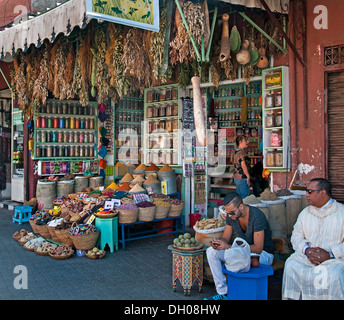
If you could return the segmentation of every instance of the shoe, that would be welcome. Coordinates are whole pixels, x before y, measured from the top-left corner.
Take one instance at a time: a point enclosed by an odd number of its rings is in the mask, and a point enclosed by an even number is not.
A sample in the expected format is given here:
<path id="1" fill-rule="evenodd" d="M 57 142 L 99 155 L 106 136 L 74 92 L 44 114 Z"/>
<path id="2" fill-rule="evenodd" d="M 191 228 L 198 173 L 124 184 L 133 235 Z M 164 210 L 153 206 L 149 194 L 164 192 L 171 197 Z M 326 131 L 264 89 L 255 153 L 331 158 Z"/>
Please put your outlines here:
<path id="1" fill-rule="evenodd" d="M 227 300 L 227 295 L 216 294 L 210 297 L 204 298 L 204 300 Z"/>

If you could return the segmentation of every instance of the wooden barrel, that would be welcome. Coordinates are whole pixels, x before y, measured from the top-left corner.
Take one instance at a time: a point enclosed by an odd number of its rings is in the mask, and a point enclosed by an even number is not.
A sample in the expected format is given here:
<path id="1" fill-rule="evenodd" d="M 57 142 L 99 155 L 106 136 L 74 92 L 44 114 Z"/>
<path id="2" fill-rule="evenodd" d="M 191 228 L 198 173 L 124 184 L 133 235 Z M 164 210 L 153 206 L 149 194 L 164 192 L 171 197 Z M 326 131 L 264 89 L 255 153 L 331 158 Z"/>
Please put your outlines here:
<path id="1" fill-rule="evenodd" d="M 51 181 L 47 179 L 40 179 L 42 180 L 38 180 L 36 190 L 36 195 L 38 207 L 41 210 L 45 210 L 52 209 L 54 206 L 53 201 L 56 197 L 56 183 L 55 181 Z"/>

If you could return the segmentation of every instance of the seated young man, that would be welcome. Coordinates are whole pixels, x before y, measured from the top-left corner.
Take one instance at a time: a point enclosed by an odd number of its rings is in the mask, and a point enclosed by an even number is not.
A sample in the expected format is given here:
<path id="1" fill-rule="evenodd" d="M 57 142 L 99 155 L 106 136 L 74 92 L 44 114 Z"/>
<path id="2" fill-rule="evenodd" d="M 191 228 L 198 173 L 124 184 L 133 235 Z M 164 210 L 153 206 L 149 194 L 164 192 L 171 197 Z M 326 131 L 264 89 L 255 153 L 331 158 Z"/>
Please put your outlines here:
<path id="1" fill-rule="evenodd" d="M 344 205 L 333 199 L 331 193 L 331 186 L 330 182 L 322 178 L 316 178 L 311 180 L 307 187 L 306 196 L 309 206 L 303 209 L 299 215 L 292 232 L 291 242 L 295 251 L 287 260 L 284 268 L 282 288 L 282 299 L 294 299 L 313 300 L 317 299 L 340 300 L 344 300 Z"/>
<path id="2" fill-rule="evenodd" d="M 233 192 L 227 195 L 223 202 L 223 206 L 226 213 L 226 224 L 223 235 L 220 239 L 214 239 L 206 252 L 208 261 L 213 277 L 217 294 L 204 300 L 225 300 L 227 292 L 226 277 L 222 270 L 222 262 L 224 262 L 225 250 L 232 248 L 229 244 L 233 231 L 239 237 L 245 240 L 250 246 L 251 253 L 259 254 L 259 263 L 271 265 L 273 261 L 273 253 L 274 247 L 272 239 L 270 226 L 263 212 L 257 208 L 244 204 L 240 194 Z"/>

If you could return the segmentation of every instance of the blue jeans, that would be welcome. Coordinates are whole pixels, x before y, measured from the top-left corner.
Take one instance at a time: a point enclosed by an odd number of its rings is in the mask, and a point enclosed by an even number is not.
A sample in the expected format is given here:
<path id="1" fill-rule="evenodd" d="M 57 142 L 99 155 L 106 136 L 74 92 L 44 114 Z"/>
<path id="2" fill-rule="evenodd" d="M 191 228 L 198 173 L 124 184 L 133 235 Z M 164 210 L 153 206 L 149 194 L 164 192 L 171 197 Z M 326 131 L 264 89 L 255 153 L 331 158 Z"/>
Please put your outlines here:
<path id="1" fill-rule="evenodd" d="M 247 179 L 234 179 L 234 182 L 236 187 L 236 191 L 242 198 L 243 199 L 250 195 L 250 187 L 247 183 Z"/>

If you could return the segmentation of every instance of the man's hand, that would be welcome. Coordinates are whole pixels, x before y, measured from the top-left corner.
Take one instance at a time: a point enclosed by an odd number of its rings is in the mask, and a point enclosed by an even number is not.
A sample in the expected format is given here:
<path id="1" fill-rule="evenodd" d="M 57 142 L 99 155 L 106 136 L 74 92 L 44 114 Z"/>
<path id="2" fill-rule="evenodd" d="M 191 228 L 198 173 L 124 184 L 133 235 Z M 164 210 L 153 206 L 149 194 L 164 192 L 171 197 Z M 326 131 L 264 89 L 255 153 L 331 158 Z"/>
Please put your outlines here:
<path id="1" fill-rule="evenodd" d="M 225 250 L 231 247 L 229 244 L 222 240 L 216 239 L 214 239 L 211 243 L 210 241 L 211 246 L 216 250 Z"/>
<path id="2" fill-rule="evenodd" d="M 305 254 L 312 264 L 317 265 L 318 265 L 327 260 L 330 259 L 330 253 L 325 250 L 321 248 L 317 247 L 313 247 L 306 249 Z"/>

